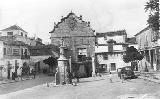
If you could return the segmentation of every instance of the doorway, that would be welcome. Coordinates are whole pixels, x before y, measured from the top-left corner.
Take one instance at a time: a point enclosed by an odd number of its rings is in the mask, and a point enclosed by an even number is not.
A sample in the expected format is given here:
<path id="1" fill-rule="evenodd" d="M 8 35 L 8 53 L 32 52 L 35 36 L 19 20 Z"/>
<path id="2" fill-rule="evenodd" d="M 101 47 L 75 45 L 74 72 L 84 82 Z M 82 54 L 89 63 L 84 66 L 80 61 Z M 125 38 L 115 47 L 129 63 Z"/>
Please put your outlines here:
<path id="1" fill-rule="evenodd" d="M 116 64 L 115 63 L 111 63 L 111 71 L 115 71 L 116 69 Z"/>
<path id="2" fill-rule="evenodd" d="M 8 67 L 7 65 L 8 69 L 7 72 L 8 70 L 8 74 L 7 78 L 10 79 L 10 75 L 11 65 L 9 60 L 8 63 Z"/>

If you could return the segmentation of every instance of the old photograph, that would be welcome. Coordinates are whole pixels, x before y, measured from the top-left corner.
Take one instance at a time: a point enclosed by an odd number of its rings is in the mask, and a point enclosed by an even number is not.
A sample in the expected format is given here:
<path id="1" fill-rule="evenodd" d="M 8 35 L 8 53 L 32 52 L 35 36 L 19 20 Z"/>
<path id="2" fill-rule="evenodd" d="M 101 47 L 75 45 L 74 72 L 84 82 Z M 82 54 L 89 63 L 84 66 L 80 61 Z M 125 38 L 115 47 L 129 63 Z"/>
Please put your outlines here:
<path id="1" fill-rule="evenodd" d="M 0 99 L 160 99 L 160 51 L 159 10 L 159 0 L 0 0 Z"/>

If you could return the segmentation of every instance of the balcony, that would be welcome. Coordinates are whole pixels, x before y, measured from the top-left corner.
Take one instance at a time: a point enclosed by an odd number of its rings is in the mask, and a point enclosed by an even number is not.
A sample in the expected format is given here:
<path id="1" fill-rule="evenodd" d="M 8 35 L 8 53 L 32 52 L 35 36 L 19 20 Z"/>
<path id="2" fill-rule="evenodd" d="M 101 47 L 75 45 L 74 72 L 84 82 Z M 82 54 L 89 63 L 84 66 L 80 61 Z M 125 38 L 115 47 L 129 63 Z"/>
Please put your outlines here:
<path id="1" fill-rule="evenodd" d="M 99 53 L 108 52 L 123 52 L 124 50 L 124 49 L 123 45 L 111 45 L 113 46 L 105 45 L 101 45 L 99 46 L 95 46 L 95 53 Z"/>
<path id="2" fill-rule="evenodd" d="M 10 54 L 8 55 L 3 55 L 3 58 L 6 59 L 16 59 L 14 58 L 19 59 L 21 58 L 20 55 L 14 55 Z"/>

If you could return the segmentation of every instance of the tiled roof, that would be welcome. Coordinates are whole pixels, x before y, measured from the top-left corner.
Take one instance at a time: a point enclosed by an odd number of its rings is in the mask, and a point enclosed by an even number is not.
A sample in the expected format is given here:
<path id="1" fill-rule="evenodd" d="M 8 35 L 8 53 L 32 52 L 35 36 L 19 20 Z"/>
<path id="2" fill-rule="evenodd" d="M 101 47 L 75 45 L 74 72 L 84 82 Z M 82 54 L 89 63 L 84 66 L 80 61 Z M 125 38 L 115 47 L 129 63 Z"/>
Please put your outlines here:
<path id="1" fill-rule="evenodd" d="M 135 34 L 135 36 L 136 36 L 142 33 L 150 28 L 148 25 L 147 27 L 140 31 L 139 33 Z"/>
<path id="2" fill-rule="evenodd" d="M 15 40 L 15 38 L 11 36 L 1 36 L 0 39 L 1 42 L 2 40 L 5 44 L 9 45 L 18 46 L 27 46 L 24 42 Z"/>
<path id="3" fill-rule="evenodd" d="M 59 48 L 57 46 L 51 45 L 44 45 L 40 46 L 31 46 L 29 47 L 30 51 L 30 55 L 33 56 L 38 56 L 49 55 L 53 55 L 55 53 L 59 54 Z M 54 52 L 54 53 L 53 54 L 53 52 Z"/>
<path id="4" fill-rule="evenodd" d="M 11 26 L 5 29 L 4 29 L 0 31 L 5 31 L 16 30 L 20 30 L 27 33 L 27 32 L 20 27 L 16 25 L 12 25 L 14 26 Z"/>
<path id="5" fill-rule="evenodd" d="M 100 37 L 104 37 L 105 35 L 110 36 L 123 35 L 127 35 L 126 30 L 120 30 L 116 31 L 106 32 L 100 33 L 96 33 L 96 36 Z"/>

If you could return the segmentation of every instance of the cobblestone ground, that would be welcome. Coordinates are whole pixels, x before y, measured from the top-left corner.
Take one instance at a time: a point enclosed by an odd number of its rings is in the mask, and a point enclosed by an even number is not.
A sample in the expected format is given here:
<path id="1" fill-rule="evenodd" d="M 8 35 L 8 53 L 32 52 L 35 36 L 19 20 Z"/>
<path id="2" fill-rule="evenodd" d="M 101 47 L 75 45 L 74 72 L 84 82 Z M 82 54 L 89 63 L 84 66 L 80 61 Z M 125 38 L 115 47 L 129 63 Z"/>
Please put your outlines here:
<path id="1" fill-rule="evenodd" d="M 159 96 L 160 98 L 160 84 L 158 84 L 151 82 L 145 81 L 142 79 L 136 79 L 128 80 L 123 83 L 121 81 L 115 74 L 113 77 L 113 83 L 110 83 L 107 75 L 103 75 L 102 77 L 80 79 L 80 83 L 76 86 L 68 85 L 55 87 L 53 86 L 47 87 L 47 84 L 45 84 L 19 91 L 10 93 L 8 94 L 0 95 L 0 99 L 116 99 L 116 97 L 122 95 L 122 98 L 120 99 L 129 99 L 138 96 L 142 96 L 143 98 L 133 98 L 136 99 L 160 99 Z M 157 98 L 149 97 L 151 98 L 144 98 L 149 95 L 153 95 L 157 97 Z M 128 98 L 124 98 L 123 94 L 124 95 L 132 95 L 132 97 Z"/>
<path id="2" fill-rule="evenodd" d="M 54 77 L 49 76 L 41 74 L 39 75 L 38 76 L 37 74 L 36 79 L 32 79 L 23 81 L 15 82 L 11 83 L 3 84 L 0 85 L 0 94 L 4 94 L 17 91 L 22 90 L 24 89 L 33 87 L 39 85 L 43 84 L 47 82 L 51 82 L 54 81 Z"/>

